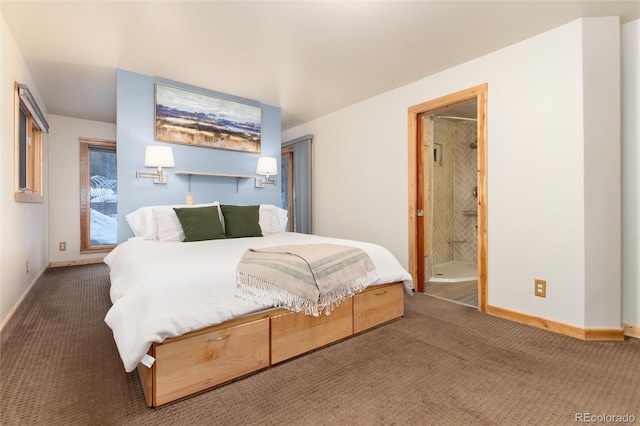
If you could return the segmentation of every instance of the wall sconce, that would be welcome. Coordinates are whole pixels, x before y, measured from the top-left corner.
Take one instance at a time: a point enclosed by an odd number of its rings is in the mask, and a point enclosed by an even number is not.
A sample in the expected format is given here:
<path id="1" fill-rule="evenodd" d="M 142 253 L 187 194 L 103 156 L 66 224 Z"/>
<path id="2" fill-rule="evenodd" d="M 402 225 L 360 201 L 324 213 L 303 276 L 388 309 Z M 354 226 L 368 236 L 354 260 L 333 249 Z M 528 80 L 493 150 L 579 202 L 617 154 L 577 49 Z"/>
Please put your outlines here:
<path id="1" fill-rule="evenodd" d="M 173 155 L 171 147 L 157 146 L 146 146 L 144 167 L 157 167 L 157 169 L 154 173 L 144 172 L 136 172 L 136 178 L 154 178 L 154 183 L 167 183 L 167 174 L 163 172 L 162 167 L 175 167 Z"/>
<path id="2" fill-rule="evenodd" d="M 256 187 L 260 188 L 264 188 L 265 184 L 276 184 L 276 181 L 270 179 L 270 176 L 274 176 L 278 174 L 277 165 L 277 159 L 274 157 L 259 157 L 256 169 L 256 174 L 266 176 L 266 179 L 260 178 L 256 178 Z"/>

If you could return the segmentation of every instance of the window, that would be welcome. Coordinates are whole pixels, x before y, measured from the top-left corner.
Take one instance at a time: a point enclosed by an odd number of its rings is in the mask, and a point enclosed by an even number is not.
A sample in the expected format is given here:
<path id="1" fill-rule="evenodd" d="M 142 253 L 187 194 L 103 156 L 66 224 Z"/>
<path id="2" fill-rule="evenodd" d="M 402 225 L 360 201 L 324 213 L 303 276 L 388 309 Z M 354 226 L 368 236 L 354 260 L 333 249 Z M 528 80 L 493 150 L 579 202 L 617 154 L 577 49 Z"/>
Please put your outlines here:
<path id="1" fill-rule="evenodd" d="M 117 179 L 116 156 L 116 142 L 110 141 L 80 138 L 80 199 L 81 253 L 109 252 L 117 244 Z"/>
<path id="2" fill-rule="evenodd" d="M 16 179 L 15 200 L 19 202 L 43 202 L 43 159 L 42 134 L 48 132 L 48 124 L 33 97 L 27 86 L 16 82 L 14 99 L 15 107 L 15 137 Z"/>

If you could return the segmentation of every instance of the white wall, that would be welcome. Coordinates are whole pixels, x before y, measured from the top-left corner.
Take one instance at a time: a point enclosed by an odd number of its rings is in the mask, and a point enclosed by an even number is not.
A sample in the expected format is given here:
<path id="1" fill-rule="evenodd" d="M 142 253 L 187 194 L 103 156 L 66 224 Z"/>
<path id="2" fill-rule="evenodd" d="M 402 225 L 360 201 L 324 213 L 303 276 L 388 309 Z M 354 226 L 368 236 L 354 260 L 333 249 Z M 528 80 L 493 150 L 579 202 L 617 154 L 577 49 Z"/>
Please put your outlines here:
<path id="1" fill-rule="evenodd" d="M 584 19 L 582 24 L 583 44 L 584 164 L 585 224 L 585 327 L 620 328 L 622 321 L 621 298 L 622 287 L 621 274 L 621 156 L 621 135 L 620 27 L 618 18 L 600 18 L 596 19 Z"/>
<path id="2" fill-rule="evenodd" d="M 90 258 L 103 258 L 106 253 L 80 254 L 80 201 L 79 190 L 80 186 L 79 171 L 79 137 L 116 141 L 116 125 L 112 123 L 97 122 L 54 115 L 50 115 L 49 120 L 51 128 L 49 139 L 50 146 L 49 155 L 49 196 L 51 200 L 49 210 L 49 262 L 55 262 L 79 260 Z M 58 250 L 58 243 L 66 241 L 67 250 L 63 252 Z"/>
<path id="3" fill-rule="evenodd" d="M 14 201 L 15 182 L 14 149 L 14 82 L 27 84 L 46 118 L 48 111 L 41 98 L 38 91 L 2 15 L 0 15 L 0 177 L 0 324 L 4 325 L 9 315 L 30 286 L 44 270 L 47 265 L 47 227 L 48 181 L 44 180 L 44 203 L 18 203 Z M 44 164 L 44 175 L 47 175 L 47 160 L 49 149 L 49 137 L 45 134 L 43 138 Z M 26 274 L 25 261 L 30 263 L 30 271 Z"/>
<path id="4" fill-rule="evenodd" d="M 307 133 L 314 134 L 315 231 L 319 234 L 372 241 L 388 247 L 404 265 L 408 266 L 407 177 L 407 107 L 483 83 L 488 82 L 488 206 L 489 304 L 496 306 L 577 326 L 585 326 L 585 156 L 583 80 L 583 42 L 591 55 L 602 49 L 619 50 L 610 34 L 619 30 L 617 19 L 597 18 L 593 21 L 579 20 L 469 62 L 367 100 L 282 133 L 284 141 Z M 589 323 L 590 327 L 620 327 L 618 301 L 606 301 L 606 314 Z M 547 279 L 547 298 L 538 298 L 533 295 L 534 278 Z M 619 118 L 611 111 L 589 104 L 590 112 L 608 116 L 608 123 Z M 601 31 L 606 35 L 604 42 L 593 43 L 593 37 Z M 588 26 L 589 36 L 584 39 L 583 24 Z M 604 75 L 607 85 L 615 77 Z M 617 325 L 610 323 L 617 313 Z M 588 196 L 598 195 L 597 187 Z"/>
<path id="5" fill-rule="evenodd" d="M 623 86 L 622 101 L 623 108 L 622 139 L 623 231 L 622 235 L 623 251 L 623 322 L 640 328 L 640 118 L 640 19 L 622 26 L 622 82 Z"/>

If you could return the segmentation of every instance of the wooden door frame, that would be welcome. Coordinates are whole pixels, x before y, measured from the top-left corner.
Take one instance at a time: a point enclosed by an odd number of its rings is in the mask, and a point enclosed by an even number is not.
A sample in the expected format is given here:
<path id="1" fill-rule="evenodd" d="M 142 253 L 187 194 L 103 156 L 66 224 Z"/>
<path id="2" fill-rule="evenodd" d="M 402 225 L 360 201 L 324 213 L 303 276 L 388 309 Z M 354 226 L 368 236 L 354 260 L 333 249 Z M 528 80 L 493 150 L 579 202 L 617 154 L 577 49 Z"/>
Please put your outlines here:
<path id="1" fill-rule="evenodd" d="M 487 280 L 488 256 L 487 211 L 487 108 L 486 104 L 489 85 L 485 83 L 410 107 L 408 111 L 408 178 L 409 266 L 409 271 L 414 281 L 414 289 L 420 292 L 424 292 L 424 235 L 428 230 L 429 209 L 424 207 L 424 177 L 426 172 L 423 168 L 422 155 L 422 138 L 419 120 L 421 115 L 427 113 L 433 113 L 450 108 L 456 105 L 476 100 L 477 104 L 477 141 L 478 169 L 477 173 L 478 189 L 477 205 L 478 231 L 478 310 L 486 312 L 488 295 Z M 424 217 L 417 215 L 418 209 L 422 209 L 425 213 Z"/>
<path id="2" fill-rule="evenodd" d="M 288 160 L 287 163 L 288 172 L 287 175 L 287 196 L 288 218 L 287 229 L 289 232 L 293 232 L 294 226 L 293 220 L 294 216 L 293 207 L 293 187 L 294 183 L 293 178 L 293 155 L 294 149 L 293 145 L 289 145 L 282 148 L 281 151 L 281 157 L 286 156 Z"/>

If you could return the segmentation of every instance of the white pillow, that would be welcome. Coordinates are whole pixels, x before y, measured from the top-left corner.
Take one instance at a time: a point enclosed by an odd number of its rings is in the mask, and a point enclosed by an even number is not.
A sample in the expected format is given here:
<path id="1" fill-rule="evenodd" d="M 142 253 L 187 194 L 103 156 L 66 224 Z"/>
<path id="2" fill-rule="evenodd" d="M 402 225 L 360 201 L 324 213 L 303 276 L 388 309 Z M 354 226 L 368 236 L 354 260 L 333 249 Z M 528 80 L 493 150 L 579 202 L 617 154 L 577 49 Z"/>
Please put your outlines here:
<path id="1" fill-rule="evenodd" d="M 142 207 L 126 215 L 125 218 L 130 227 L 133 232 L 135 237 L 152 240 L 156 238 L 156 232 L 157 234 L 155 223 L 152 212 L 153 206 Z"/>
<path id="2" fill-rule="evenodd" d="M 275 234 L 281 232 L 286 231 L 287 215 L 287 211 L 274 205 L 269 205 L 261 204 L 259 210 L 259 224 L 264 236 Z M 284 226 L 282 222 L 283 213 L 284 215 Z"/>
<path id="3" fill-rule="evenodd" d="M 277 207 L 276 206 L 276 210 L 278 218 L 281 231 L 285 232 L 288 231 L 288 211 L 284 209 Z"/>
<path id="4" fill-rule="evenodd" d="M 153 214 L 157 228 L 156 240 L 165 242 L 170 241 L 182 242 L 184 240 L 185 236 L 178 218 L 172 206 L 153 207 Z"/>

